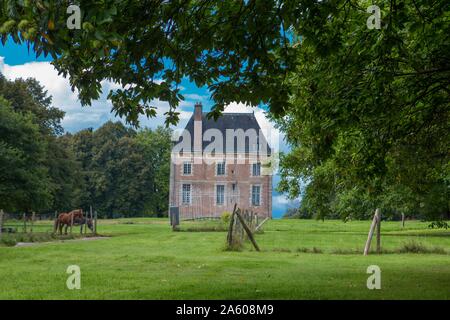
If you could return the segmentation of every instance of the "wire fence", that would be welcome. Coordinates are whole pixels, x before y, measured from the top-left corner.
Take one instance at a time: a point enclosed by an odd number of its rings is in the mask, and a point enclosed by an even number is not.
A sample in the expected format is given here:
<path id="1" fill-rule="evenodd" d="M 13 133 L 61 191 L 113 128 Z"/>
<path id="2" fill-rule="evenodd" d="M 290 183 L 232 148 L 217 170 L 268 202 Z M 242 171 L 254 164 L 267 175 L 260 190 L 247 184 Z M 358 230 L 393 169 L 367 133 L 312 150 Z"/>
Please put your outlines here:
<path id="1" fill-rule="evenodd" d="M 221 200 L 222 204 L 217 206 L 217 194 L 208 192 L 203 192 L 203 193 L 194 195 L 190 195 L 189 203 L 180 205 L 179 208 L 180 216 L 180 220 L 199 220 L 220 219 L 223 213 L 227 212 L 231 214 L 233 207 L 234 203 L 238 202 L 239 197 L 239 193 L 228 195 L 224 195 Z"/>
<path id="2" fill-rule="evenodd" d="M 24 213 L 7 213 L 2 211 L 0 214 L 0 233 L 51 233 L 54 231 L 54 227 L 55 215 L 44 214 Z"/>
<path id="3" fill-rule="evenodd" d="M 28 234 L 54 234 L 58 232 L 56 228 L 56 221 L 58 217 L 58 212 L 38 214 L 32 213 L 10 213 L 0 210 L 0 236 L 4 234 L 15 234 L 19 233 Z M 86 214 L 82 222 L 72 220 L 69 226 L 70 233 L 79 231 L 81 233 L 96 233 L 97 225 L 97 213 L 90 209 Z"/>

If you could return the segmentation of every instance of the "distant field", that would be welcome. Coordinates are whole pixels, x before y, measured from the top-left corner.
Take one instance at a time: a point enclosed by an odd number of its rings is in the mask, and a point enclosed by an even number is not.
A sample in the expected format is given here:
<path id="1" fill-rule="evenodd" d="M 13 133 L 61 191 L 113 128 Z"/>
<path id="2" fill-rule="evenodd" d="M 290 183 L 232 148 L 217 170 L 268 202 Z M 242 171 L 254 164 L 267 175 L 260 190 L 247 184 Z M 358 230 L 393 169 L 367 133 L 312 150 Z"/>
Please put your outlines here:
<path id="1" fill-rule="evenodd" d="M 208 226 L 217 227 L 219 222 L 182 222 L 182 232 L 172 232 L 166 219 L 141 219 L 103 220 L 99 222 L 99 234 L 111 237 L 99 240 L 44 243 L 27 247 L 0 247 L 0 299 L 450 299 L 450 231 L 427 229 L 428 223 L 408 221 L 403 229 L 399 222 L 382 222 L 382 247 L 388 253 L 363 257 L 362 252 L 371 221 L 356 221 L 345 223 L 338 221 L 290 220 L 274 220 L 266 223 L 264 233 L 255 235 L 262 252 L 253 251 L 250 244 L 241 252 L 224 252 L 226 232 L 191 232 L 187 230 Z M 368 290 L 366 286 L 366 268 L 373 264 L 378 265 L 382 271 L 381 290 Z M 81 290 L 67 290 L 66 285 L 66 269 L 68 265 L 79 265 L 81 269 Z M 406 244 L 418 244 L 430 251 L 440 253 L 397 253 Z"/>

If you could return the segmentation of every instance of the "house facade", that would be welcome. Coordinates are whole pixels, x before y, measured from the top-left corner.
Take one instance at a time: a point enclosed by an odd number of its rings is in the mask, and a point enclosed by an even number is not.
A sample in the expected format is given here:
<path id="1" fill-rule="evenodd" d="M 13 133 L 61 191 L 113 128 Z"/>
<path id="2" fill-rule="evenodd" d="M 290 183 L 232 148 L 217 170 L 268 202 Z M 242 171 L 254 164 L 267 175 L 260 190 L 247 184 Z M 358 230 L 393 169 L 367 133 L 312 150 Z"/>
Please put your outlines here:
<path id="1" fill-rule="evenodd" d="M 178 211 L 181 220 L 211 217 L 219 217 L 225 212 L 232 212 L 235 202 L 239 208 L 251 210 L 257 213 L 259 217 L 272 217 L 272 180 L 271 163 L 272 151 L 253 113 L 225 113 L 216 120 L 207 118 L 206 113 L 202 113 L 202 104 L 196 104 L 194 113 L 176 141 L 172 151 L 171 163 L 169 207 L 174 208 Z"/>

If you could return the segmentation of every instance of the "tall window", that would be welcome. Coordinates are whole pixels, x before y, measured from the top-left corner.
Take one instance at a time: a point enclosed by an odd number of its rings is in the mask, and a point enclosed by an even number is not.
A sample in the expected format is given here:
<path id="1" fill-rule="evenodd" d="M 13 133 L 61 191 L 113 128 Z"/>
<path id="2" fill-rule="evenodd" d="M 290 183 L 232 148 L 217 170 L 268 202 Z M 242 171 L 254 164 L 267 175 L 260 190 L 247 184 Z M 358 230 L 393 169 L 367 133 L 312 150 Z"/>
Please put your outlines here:
<path id="1" fill-rule="evenodd" d="M 225 186 L 223 185 L 216 185 L 216 205 L 222 205 L 224 204 L 225 196 Z"/>
<path id="2" fill-rule="evenodd" d="M 252 175 L 255 176 L 260 176 L 261 174 L 261 163 L 259 162 L 257 163 L 253 163 L 252 168 Z"/>
<path id="3" fill-rule="evenodd" d="M 183 184 L 182 187 L 182 204 L 187 205 L 191 203 L 191 185 L 189 184 Z"/>
<path id="4" fill-rule="evenodd" d="M 216 174 L 217 176 L 221 176 L 225 175 L 225 162 L 219 162 L 218 164 L 217 162 L 216 170 Z"/>
<path id="5" fill-rule="evenodd" d="M 251 198 L 252 206 L 260 206 L 261 200 L 261 186 L 252 186 L 252 196 Z"/>
<path id="6" fill-rule="evenodd" d="M 191 175 L 192 173 L 192 163 L 187 161 L 183 163 L 183 175 Z"/>

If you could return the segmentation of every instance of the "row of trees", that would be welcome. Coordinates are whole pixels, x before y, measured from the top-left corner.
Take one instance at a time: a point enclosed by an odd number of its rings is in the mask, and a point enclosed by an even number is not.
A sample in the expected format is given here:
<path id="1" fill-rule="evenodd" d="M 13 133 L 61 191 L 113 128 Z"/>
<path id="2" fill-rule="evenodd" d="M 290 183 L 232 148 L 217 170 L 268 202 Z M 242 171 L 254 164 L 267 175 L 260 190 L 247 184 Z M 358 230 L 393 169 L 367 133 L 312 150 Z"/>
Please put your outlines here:
<path id="1" fill-rule="evenodd" d="M 108 122 L 95 131 L 91 129 L 82 130 L 74 135 L 66 134 L 60 138 L 74 153 L 79 165 L 77 171 L 80 172 L 77 184 L 82 186 L 78 192 L 79 196 L 75 198 L 72 207 L 78 205 L 84 207 L 92 204 L 100 214 L 111 218 L 121 216 L 156 215 L 161 216 L 167 214 L 169 187 L 171 136 L 171 130 L 159 127 L 155 130 L 145 129 L 138 131 L 126 127 L 120 122 Z"/>
<path id="2" fill-rule="evenodd" d="M 28 211 L 45 212 L 57 210 L 64 211 L 78 207 L 87 208 L 92 205 L 100 215 L 109 217 L 127 215 L 165 215 L 167 210 L 168 184 L 171 142 L 169 129 L 159 128 L 155 130 L 145 129 L 138 131 L 126 127 L 121 123 L 108 122 L 96 130 L 86 129 L 74 134 L 63 134 L 61 122 L 65 112 L 51 106 L 51 98 L 35 79 L 9 81 L 0 74 L 0 208 L 11 211 Z"/>

